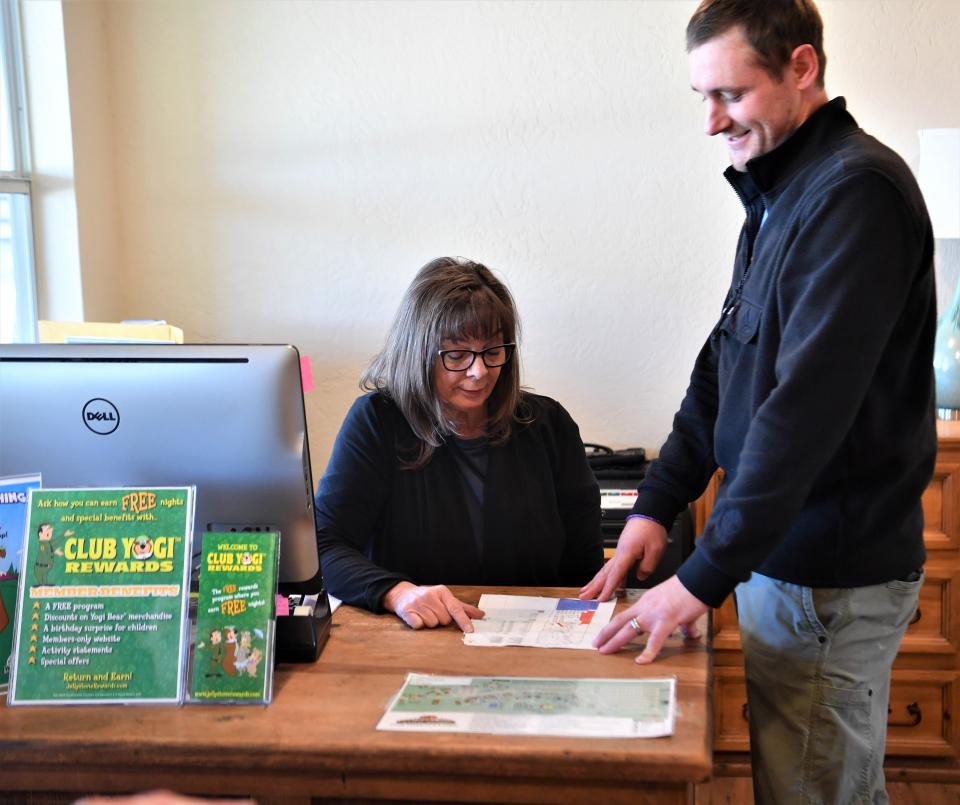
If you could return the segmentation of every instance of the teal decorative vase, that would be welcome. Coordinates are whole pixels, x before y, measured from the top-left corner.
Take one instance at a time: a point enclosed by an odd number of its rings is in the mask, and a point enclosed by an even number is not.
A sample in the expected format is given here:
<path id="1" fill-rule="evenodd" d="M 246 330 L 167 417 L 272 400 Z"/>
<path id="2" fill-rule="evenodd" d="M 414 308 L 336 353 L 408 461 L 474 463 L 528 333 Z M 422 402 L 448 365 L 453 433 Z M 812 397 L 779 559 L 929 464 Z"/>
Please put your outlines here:
<path id="1" fill-rule="evenodd" d="M 938 416 L 942 419 L 960 419 L 960 285 L 959 283 L 950 306 L 939 322 L 935 338 L 934 363 Z"/>

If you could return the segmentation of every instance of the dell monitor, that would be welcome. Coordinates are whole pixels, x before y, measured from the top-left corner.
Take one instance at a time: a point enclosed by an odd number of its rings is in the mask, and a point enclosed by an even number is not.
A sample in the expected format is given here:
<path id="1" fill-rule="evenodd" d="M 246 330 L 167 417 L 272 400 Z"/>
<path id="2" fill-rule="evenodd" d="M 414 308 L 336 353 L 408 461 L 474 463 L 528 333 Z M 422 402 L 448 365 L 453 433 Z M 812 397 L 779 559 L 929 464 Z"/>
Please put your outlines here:
<path id="1" fill-rule="evenodd" d="M 0 344 L 0 477 L 41 473 L 43 487 L 196 486 L 194 556 L 197 560 L 203 531 L 275 531 L 280 533 L 279 593 L 317 596 L 317 617 L 310 626 L 301 618 L 278 619 L 277 660 L 316 658 L 324 637 L 330 610 L 322 582 L 315 527 L 313 488 L 298 351 L 290 345 Z"/>

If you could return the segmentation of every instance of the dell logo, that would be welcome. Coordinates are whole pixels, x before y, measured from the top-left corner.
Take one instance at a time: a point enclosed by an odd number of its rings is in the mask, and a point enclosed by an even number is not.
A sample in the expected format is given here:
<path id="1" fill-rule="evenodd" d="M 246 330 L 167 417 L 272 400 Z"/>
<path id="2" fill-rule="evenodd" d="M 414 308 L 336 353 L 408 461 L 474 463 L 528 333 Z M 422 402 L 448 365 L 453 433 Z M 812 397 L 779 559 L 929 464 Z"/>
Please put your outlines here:
<path id="1" fill-rule="evenodd" d="M 103 398 L 95 398 L 88 401 L 83 407 L 82 414 L 84 425 L 93 432 L 99 435 L 107 435 L 115 431 L 119 424 L 119 411 L 113 403 Z"/>

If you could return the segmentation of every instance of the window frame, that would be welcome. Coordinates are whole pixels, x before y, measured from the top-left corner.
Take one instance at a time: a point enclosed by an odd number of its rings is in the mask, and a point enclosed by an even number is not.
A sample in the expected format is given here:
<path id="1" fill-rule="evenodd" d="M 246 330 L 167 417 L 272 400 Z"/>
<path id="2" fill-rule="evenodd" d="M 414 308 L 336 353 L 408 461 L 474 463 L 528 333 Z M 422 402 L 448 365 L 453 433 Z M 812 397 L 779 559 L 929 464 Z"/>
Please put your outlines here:
<path id="1" fill-rule="evenodd" d="M 12 170 L 0 170 L 0 194 L 24 197 L 20 218 L 24 224 L 23 231 L 16 227 L 21 239 L 15 250 L 27 264 L 14 271 L 14 285 L 17 295 L 17 302 L 12 341 L 35 341 L 37 330 L 37 287 L 33 197 L 32 186 L 22 21 L 20 13 L 19 0 L 0 0 L 0 80 L 4 84 L 10 109 L 10 129 L 13 163 Z M 14 228 L 18 218 L 12 202 L 10 224 Z"/>

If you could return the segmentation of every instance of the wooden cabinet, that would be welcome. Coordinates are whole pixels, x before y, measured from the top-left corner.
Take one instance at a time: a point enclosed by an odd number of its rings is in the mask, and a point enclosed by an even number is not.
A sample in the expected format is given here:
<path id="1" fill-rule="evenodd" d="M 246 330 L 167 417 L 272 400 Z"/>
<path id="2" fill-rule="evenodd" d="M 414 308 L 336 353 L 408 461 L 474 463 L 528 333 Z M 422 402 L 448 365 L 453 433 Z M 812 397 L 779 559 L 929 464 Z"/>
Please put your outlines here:
<path id="1" fill-rule="evenodd" d="M 922 499 L 925 521 L 924 537 L 928 555 L 917 614 L 909 626 L 893 668 L 887 742 L 887 758 L 927 758 L 955 762 L 960 756 L 960 726 L 955 722 L 960 715 L 960 422 L 938 422 L 938 454 L 934 475 Z M 749 749 L 748 718 L 738 626 L 732 595 L 712 616 L 714 664 L 713 700 L 715 752 L 744 752 Z M 700 534 L 714 502 L 719 481 L 716 477 L 702 498 L 694 505 L 695 529 Z"/>

